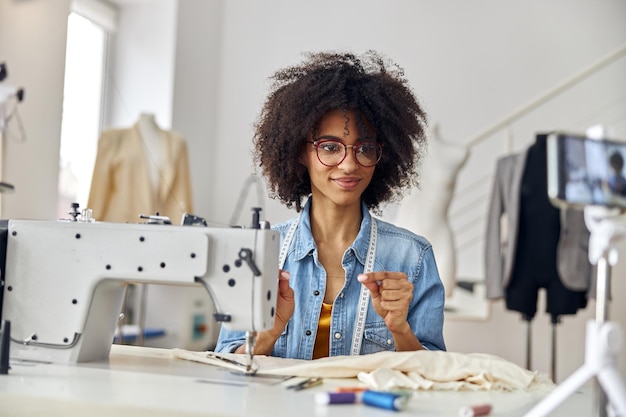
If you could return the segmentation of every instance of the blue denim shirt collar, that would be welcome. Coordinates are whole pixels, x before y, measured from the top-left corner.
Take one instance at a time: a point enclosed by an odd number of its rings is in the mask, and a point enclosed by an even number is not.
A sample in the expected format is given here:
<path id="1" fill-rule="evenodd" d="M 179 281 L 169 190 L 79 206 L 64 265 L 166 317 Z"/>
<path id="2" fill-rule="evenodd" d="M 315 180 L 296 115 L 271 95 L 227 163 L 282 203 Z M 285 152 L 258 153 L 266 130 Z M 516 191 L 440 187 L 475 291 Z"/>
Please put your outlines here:
<path id="1" fill-rule="evenodd" d="M 297 260 L 301 260 L 315 250 L 316 245 L 312 235 L 311 228 L 310 211 L 312 203 L 311 197 L 306 202 L 298 220 L 299 224 L 292 242 L 294 252 L 293 255 Z M 364 202 L 361 202 L 361 210 L 363 217 L 359 233 L 353 243 L 348 249 L 352 251 L 361 264 L 365 266 L 369 243 L 369 238 L 371 223 L 373 218 Z"/>

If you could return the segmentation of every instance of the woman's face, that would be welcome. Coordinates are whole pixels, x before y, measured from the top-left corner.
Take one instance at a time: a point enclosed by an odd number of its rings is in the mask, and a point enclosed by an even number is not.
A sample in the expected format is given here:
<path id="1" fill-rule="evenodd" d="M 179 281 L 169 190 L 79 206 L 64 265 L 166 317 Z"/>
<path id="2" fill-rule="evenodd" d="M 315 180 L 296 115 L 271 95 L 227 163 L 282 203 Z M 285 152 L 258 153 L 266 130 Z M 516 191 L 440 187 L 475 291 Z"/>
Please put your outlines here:
<path id="1" fill-rule="evenodd" d="M 308 170 L 311 181 L 312 195 L 316 205 L 329 203 L 338 206 L 349 206 L 356 205 L 360 207 L 361 196 L 371 181 L 376 166 L 365 167 L 357 162 L 353 148 L 347 148 L 345 158 L 337 166 L 327 166 L 320 162 L 314 144 L 307 144 L 305 148 L 304 163 Z M 333 110 L 322 117 L 318 127 L 317 137 L 308 139 L 312 142 L 319 138 L 335 140 L 345 145 L 353 145 L 360 141 L 366 140 L 375 140 L 373 135 L 369 138 L 360 138 L 354 113 L 349 111 Z M 339 149 L 343 148 L 340 144 Z"/>

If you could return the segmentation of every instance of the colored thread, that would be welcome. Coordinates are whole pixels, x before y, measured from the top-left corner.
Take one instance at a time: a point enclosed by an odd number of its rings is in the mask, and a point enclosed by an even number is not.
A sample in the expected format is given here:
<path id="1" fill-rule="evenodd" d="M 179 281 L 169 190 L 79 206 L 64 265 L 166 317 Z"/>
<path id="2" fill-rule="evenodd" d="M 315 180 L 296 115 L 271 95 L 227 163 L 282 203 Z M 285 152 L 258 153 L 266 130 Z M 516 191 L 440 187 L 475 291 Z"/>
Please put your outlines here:
<path id="1" fill-rule="evenodd" d="M 491 411 L 492 407 L 490 404 L 480 404 L 482 405 L 468 406 L 462 407 L 459 411 L 459 417 L 479 417 L 488 415 Z"/>
<path id="2" fill-rule="evenodd" d="M 407 397 L 396 393 L 373 391 L 369 390 L 362 393 L 361 401 L 365 404 L 384 409 L 399 411 L 405 409 L 407 402 Z"/>
<path id="3" fill-rule="evenodd" d="M 315 394 L 315 403 L 319 405 L 336 404 L 354 404 L 357 400 L 357 394 L 353 392 L 320 392 Z"/>
<path id="4" fill-rule="evenodd" d="M 350 393 L 362 392 L 368 390 L 366 387 L 352 386 L 348 386 L 344 387 L 338 387 L 334 390 L 339 393 L 352 392 Z"/>

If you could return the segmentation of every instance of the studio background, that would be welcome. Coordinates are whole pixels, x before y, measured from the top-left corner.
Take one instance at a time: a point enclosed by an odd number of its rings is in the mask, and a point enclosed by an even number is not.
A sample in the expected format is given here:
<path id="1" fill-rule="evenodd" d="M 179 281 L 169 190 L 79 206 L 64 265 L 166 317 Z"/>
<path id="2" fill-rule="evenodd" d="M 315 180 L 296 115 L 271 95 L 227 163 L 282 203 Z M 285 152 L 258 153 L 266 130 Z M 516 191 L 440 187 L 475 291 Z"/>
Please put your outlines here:
<path id="1" fill-rule="evenodd" d="M 231 218 L 241 188 L 253 171 L 251 153 L 252 126 L 267 93 L 269 75 L 277 68 L 300 61 L 302 52 L 328 49 L 379 50 L 403 66 L 408 80 L 444 139 L 467 145 L 479 137 L 459 178 L 451 218 L 458 241 L 467 242 L 458 255 L 458 276 L 479 279 L 483 273 L 484 220 L 496 158 L 527 148 L 537 132 L 559 129 L 582 131 L 594 124 L 604 124 L 612 137 L 626 140 L 626 59 L 623 55 L 577 84 L 509 123 L 499 124 L 525 106 L 626 45 L 626 2 L 619 0 L 443 1 L 431 0 L 355 0 L 310 2 L 281 0 L 122 0 L 115 2 L 119 12 L 116 31 L 109 44 L 108 83 L 102 129 L 132 125 L 142 111 L 153 113 L 162 127 L 179 131 L 188 141 L 195 214 L 225 226 Z M 19 110 L 28 136 L 24 144 L 4 139 L 2 145 L 2 180 L 14 184 L 15 193 L 2 195 L 1 218 L 54 219 L 56 214 L 66 34 L 71 0 L 0 0 L 0 61 L 9 63 L 11 83 L 25 87 L 26 97 Z M 491 303 L 487 320 L 446 320 L 444 332 L 449 351 L 493 353 L 524 366 L 526 352 L 526 327 L 517 313 L 508 312 L 500 301 Z M 557 381 L 561 381 L 583 364 L 586 321 L 594 317 L 594 302 L 574 317 L 564 316 L 557 333 Z M 532 328 L 533 369 L 550 372 L 551 326 L 541 304 Z M 613 270 L 612 287 L 614 299 L 608 316 L 626 329 L 626 308 L 620 297 L 626 294 L 626 261 L 620 261 Z M 265 198 L 264 218 L 275 224 L 296 214 Z M 253 191 L 243 205 L 241 224 L 249 221 L 247 208 L 259 204 Z M 622 350 L 618 368 L 626 377 L 626 351 Z M 389 206 L 384 215 L 391 216 L 395 207 Z"/>

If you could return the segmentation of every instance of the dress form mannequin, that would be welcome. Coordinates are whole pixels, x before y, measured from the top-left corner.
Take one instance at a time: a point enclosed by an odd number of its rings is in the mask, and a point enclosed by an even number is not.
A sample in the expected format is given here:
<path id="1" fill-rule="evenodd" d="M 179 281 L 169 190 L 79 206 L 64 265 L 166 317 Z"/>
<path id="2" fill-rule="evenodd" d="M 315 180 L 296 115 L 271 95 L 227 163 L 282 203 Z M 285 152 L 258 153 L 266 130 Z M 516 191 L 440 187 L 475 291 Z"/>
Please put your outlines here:
<path id="1" fill-rule="evenodd" d="M 165 150 L 164 137 L 159 127 L 156 122 L 154 115 L 149 113 L 141 113 L 136 124 L 146 157 L 153 198 L 156 201 L 160 186 L 161 178 L 161 172 L 164 165 L 165 157 Z M 146 317 L 146 307 L 148 292 L 151 286 L 142 285 L 130 286 L 138 292 L 137 297 L 133 302 L 137 304 L 134 308 L 137 313 L 137 322 L 140 330 L 138 333 L 137 343 L 140 347 L 144 345 L 144 332 Z M 130 295 L 133 296 L 132 290 Z"/>
<path id="2" fill-rule="evenodd" d="M 425 237 L 431 242 L 437 261 L 440 276 L 444 285 L 446 297 L 450 297 L 456 284 L 456 260 L 453 235 L 448 220 L 449 207 L 454 191 L 458 172 L 466 162 L 470 151 L 464 146 L 448 142 L 440 138 L 437 127 L 434 125 L 428 153 L 423 160 L 420 175 L 421 188 L 413 189 L 409 195 L 405 196 L 398 207 L 394 222 L 398 225 Z"/>
<path id="3" fill-rule="evenodd" d="M 161 177 L 161 171 L 163 167 L 165 159 L 165 150 L 164 137 L 161 130 L 157 124 L 153 114 L 145 113 L 141 113 L 138 120 L 137 124 L 147 158 L 150 177 L 153 193 L 158 193 Z"/>
<path id="4" fill-rule="evenodd" d="M 131 127 L 109 129 L 102 132 L 98 141 L 98 150 L 93 173 L 88 205 L 93 211 L 94 218 L 101 221 L 118 222 L 137 222 L 140 215 L 153 215 L 157 213 L 177 223 L 184 214 L 193 212 L 193 207 L 187 145 L 184 137 L 176 131 L 159 128 L 152 114 L 142 113 Z"/>

